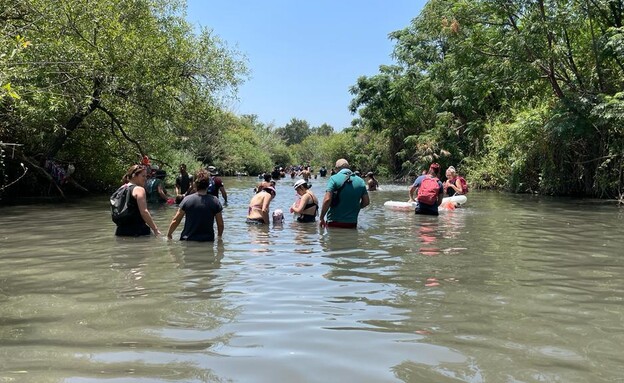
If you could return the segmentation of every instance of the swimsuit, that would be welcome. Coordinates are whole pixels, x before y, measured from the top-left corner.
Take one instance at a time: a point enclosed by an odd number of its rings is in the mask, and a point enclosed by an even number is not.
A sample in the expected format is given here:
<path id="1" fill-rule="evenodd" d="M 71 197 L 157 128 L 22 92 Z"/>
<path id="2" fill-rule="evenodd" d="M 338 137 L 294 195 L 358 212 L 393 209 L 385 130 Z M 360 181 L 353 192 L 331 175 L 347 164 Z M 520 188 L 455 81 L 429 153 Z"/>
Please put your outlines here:
<path id="1" fill-rule="evenodd" d="M 248 216 L 252 211 L 253 210 L 262 210 L 262 205 L 252 205 L 248 207 Z"/>
<path id="2" fill-rule="evenodd" d="M 300 215 L 297 219 L 296 218 L 297 222 L 304 223 L 315 222 L 316 218 L 316 215 Z"/>
<path id="3" fill-rule="evenodd" d="M 318 207 L 317 203 L 312 200 L 313 201 L 307 204 L 306 204 L 302 211 L 304 211 L 312 207 L 316 207 L 314 214 L 302 214 L 298 217 L 297 218 L 297 222 L 307 223 L 310 222 L 315 222 L 317 213 L 318 211 Z"/>
<path id="4" fill-rule="evenodd" d="M 265 223 L 263 218 L 247 218 L 245 223 L 252 224 L 263 224 Z M 248 207 L 248 215 L 250 215 L 253 209 L 254 210 L 262 210 L 262 205 L 256 204 L 257 205 L 252 205 Z"/>
<path id="5" fill-rule="evenodd" d="M 246 221 L 247 224 L 251 224 L 260 225 L 265 223 L 263 218 L 247 218 Z"/>

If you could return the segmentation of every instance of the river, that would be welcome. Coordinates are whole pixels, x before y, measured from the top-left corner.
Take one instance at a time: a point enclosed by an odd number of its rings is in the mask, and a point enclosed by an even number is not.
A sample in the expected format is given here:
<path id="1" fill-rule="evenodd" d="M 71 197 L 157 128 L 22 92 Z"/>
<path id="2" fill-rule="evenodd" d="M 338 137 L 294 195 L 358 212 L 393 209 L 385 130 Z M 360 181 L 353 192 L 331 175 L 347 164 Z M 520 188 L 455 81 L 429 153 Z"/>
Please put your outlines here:
<path id="1" fill-rule="evenodd" d="M 224 178 L 231 203 L 224 209 L 225 233 L 222 240 L 212 244 L 185 243 L 175 240 L 162 238 L 115 239 L 106 196 L 60 205 L 0 207 L 0 382 L 565 382 L 624 382 L 624 211 L 613 205 L 594 201 L 472 191 L 465 207 L 433 218 L 383 209 L 383 201 L 407 199 L 407 186 L 381 184 L 382 190 L 370 193 L 372 205 L 361 212 L 358 230 L 318 228 L 316 224 L 297 224 L 288 213 L 283 226 L 257 227 L 244 224 L 246 209 L 256 178 Z M 286 210 L 295 197 L 290 181 L 280 181 L 272 207 Z M 151 210 L 158 225 L 164 233 L 176 208 L 167 206 Z M 312 190 L 322 199 L 325 181 L 315 180 Z"/>

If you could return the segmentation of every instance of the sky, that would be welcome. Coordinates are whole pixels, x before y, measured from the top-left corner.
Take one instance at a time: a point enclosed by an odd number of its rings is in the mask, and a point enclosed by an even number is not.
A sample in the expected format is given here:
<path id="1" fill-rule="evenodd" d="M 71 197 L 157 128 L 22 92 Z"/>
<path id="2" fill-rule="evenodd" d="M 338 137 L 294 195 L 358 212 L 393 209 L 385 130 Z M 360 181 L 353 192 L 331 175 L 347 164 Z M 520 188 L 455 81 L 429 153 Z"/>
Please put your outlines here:
<path id="1" fill-rule="evenodd" d="M 327 123 L 337 131 L 349 126 L 356 116 L 349 112 L 348 107 L 352 97 L 348 89 L 356 83 L 358 77 L 377 75 L 379 66 L 395 63 L 391 55 L 395 43 L 388 39 L 388 33 L 405 28 L 420 12 L 426 0 L 188 0 L 187 18 L 193 25 L 208 27 L 231 47 L 245 55 L 251 77 L 239 88 L 238 100 L 228 106 L 236 114 L 256 114 L 261 122 L 281 127 L 294 118 L 306 120 L 312 128 Z"/>

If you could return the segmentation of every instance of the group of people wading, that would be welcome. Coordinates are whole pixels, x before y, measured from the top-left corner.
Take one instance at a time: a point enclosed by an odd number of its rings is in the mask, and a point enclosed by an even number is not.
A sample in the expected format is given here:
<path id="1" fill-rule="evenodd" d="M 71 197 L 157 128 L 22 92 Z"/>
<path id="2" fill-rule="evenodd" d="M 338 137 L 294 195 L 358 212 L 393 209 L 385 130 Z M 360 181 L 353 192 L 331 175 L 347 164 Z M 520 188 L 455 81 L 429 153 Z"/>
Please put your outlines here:
<path id="1" fill-rule="evenodd" d="M 368 190 L 376 190 L 379 185 L 372 172 L 366 173 L 367 181 L 351 170 L 347 159 L 339 159 L 335 165 L 335 173 L 328 180 L 324 197 L 320 203 L 305 179 L 297 180 L 293 185 L 298 197 L 288 211 L 297 215 L 297 222 L 306 223 L 315 222 L 318 214 L 320 227 L 356 228 L 360 210 L 370 204 Z M 214 223 L 218 224 L 216 237 L 221 237 L 225 228 L 222 215 L 223 207 L 217 195 L 212 194 L 209 189 L 216 187 L 214 179 L 217 170 L 212 166 L 205 170 L 201 170 L 193 177 L 186 173 L 186 166 L 182 165 L 176 183 L 176 189 L 178 208 L 170 224 L 166 235 L 170 240 L 185 216 L 184 224 L 179 240 L 200 241 L 215 241 Z M 143 165 L 132 165 L 122 179 L 131 194 L 127 204 L 130 213 L 129 218 L 117 223 L 116 236 L 141 236 L 150 234 L 161 235 L 148 209 L 145 187 L 148 169 Z M 428 173 L 417 178 L 410 188 L 410 201 L 418 201 L 415 213 L 426 214 L 436 214 L 445 190 L 451 193 L 463 193 L 462 184 L 459 179 L 450 177 L 449 171 L 456 171 L 452 167 L 447 170 L 447 181 L 443 184 L 438 178 L 440 167 L 435 163 L 430 166 Z M 265 178 L 256 188 L 256 192 L 249 202 L 246 220 L 247 224 L 260 225 L 270 224 L 270 204 L 276 195 L 275 182 Z M 274 223 L 281 222 L 283 215 L 280 209 L 276 209 L 272 217 Z M 227 195 L 219 178 L 218 189 L 221 189 L 225 204 L 227 204 Z"/>
<path id="2" fill-rule="evenodd" d="M 409 189 L 409 202 L 416 202 L 415 211 L 416 214 L 439 215 L 439 208 L 445 195 L 450 196 L 465 194 L 469 191 L 465 179 L 458 175 L 454 167 L 447 168 L 446 173 L 446 180 L 444 183 L 439 179 L 440 165 L 436 163 L 432 163 L 426 173 L 416 178 L 416 179 Z"/>

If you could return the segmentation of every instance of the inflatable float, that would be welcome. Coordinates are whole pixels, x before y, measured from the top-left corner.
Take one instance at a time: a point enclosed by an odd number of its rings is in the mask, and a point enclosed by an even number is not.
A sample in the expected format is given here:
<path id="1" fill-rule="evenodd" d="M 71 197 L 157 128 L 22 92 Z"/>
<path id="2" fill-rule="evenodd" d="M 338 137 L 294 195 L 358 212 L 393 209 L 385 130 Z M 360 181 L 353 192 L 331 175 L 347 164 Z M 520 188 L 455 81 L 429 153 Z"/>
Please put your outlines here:
<path id="1" fill-rule="evenodd" d="M 440 208 L 442 210 L 452 210 L 457 206 L 465 204 L 467 201 L 467 197 L 464 195 L 457 195 L 450 197 L 445 197 L 442 201 Z M 412 211 L 416 206 L 416 202 L 389 201 L 384 202 L 384 207 L 392 210 L 403 211 Z M 454 207 L 449 208 L 450 204 Z"/>

